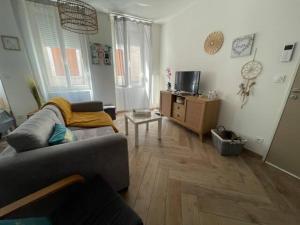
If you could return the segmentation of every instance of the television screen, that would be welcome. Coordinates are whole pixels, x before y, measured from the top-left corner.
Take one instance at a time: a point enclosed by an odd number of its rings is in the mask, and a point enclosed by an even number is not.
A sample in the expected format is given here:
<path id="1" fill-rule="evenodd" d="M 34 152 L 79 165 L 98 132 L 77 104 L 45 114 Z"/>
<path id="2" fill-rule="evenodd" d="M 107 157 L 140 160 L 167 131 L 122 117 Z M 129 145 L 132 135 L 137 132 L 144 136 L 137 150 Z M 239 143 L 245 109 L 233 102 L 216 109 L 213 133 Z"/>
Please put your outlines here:
<path id="1" fill-rule="evenodd" d="M 197 94 L 199 90 L 200 76 L 201 71 L 177 71 L 175 75 L 175 90 L 178 91 L 189 92 L 195 94 Z"/>

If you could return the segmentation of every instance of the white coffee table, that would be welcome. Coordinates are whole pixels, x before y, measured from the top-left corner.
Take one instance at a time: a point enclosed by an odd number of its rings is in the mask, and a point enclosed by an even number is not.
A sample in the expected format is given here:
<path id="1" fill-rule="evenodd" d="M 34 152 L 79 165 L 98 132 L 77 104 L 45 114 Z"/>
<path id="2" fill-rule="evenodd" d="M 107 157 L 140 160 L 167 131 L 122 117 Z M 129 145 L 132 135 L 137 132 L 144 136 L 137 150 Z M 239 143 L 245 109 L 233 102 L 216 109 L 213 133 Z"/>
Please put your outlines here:
<path id="1" fill-rule="evenodd" d="M 162 117 L 153 113 L 152 111 L 151 116 L 151 117 L 144 118 L 140 117 L 134 117 L 132 112 L 125 114 L 125 134 L 128 135 L 128 120 L 132 122 L 134 124 L 135 136 L 135 146 L 138 146 L 138 139 L 139 133 L 138 126 L 141 124 L 146 124 L 146 130 L 150 129 L 149 128 L 149 123 L 157 121 L 158 123 L 158 138 L 160 141 L 161 137 L 162 119 Z"/>

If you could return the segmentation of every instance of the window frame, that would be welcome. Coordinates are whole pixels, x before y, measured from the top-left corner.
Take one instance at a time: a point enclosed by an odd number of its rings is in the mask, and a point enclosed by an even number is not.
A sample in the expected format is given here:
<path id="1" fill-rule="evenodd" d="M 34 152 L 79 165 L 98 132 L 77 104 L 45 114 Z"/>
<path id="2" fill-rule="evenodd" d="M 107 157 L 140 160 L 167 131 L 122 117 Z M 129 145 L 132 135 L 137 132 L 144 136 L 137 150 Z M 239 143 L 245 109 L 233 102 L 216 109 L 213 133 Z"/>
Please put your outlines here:
<path id="1" fill-rule="evenodd" d="M 145 80 L 145 74 L 140 74 L 142 75 L 140 84 L 133 84 L 131 81 L 131 73 L 130 75 L 131 70 L 130 68 L 131 64 L 130 55 L 130 50 L 127 48 L 131 46 L 125 43 L 128 43 L 127 30 L 127 25 L 125 21 L 124 25 L 124 29 L 123 36 L 124 41 L 123 45 L 119 46 L 118 46 L 114 35 L 113 47 L 114 51 L 113 51 L 115 63 L 116 61 L 116 50 L 118 50 L 119 49 L 123 51 L 124 69 L 124 84 L 122 85 L 118 84 L 118 76 L 116 73 L 116 62 L 114 66 L 115 74 L 115 86 L 121 88 L 139 88 L 144 86 Z M 143 71 L 144 64 L 142 63 L 143 61 L 143 55 L 140 54 L 140 61 L 141 71 Z M 140 52 L 143 52 L 142 49 L 145 46 L 136 46 L 140 48 Z M 113 32 L 115 36 L 115 27 L 113 28 L 114 32 Z"/>
<path id="2" fill-rule="evenodd" d="M 70 72 L 69 63 L 68 65 L 68 59 L 66 59 L 67 61 L 66 62 L 62 62 L 64 70 L 64 74 L 60 75 L 57 74 L 55 67 L 54 57 L 52 51 L 53 47 L 47 46 L 43 46 L 44 49 L 45 47 L 46 55 L 46 62 L 48 71 L 47 80 L 47 88 L 49 92 L 61 91 L 61 88 L 64 88 L 70 91 L 76 91 L 85 90 L 83 91 L 91 90 L 90 84 L 89 83 L 89 79 L 85 73 L 83 67 L 83 63 L 81 50 L 77 48 L 70 48 L 68 49 L 75 49 L 76 57 L 76 61 L 78 68 L 79 75 L 77 76 L 73 76 Z M 51 76 L 54 76 L 58 78 L 60 77 L 65 79 L 66 80 L 65 85 L 58 86 L 54 86 L 50 84 L 54 82 L 52 81 L 51 80 Z M 80 78 L 87 84 L 80 85 L 72 84 L 72 78 Z M 61 57 L 63 61 L 63 55 L 61 52 Z M 62 52 L 62 49 L 58 47 L 56 48 L 59 48 Z M 68 48 L 64 48 L 67 50 Z"/>

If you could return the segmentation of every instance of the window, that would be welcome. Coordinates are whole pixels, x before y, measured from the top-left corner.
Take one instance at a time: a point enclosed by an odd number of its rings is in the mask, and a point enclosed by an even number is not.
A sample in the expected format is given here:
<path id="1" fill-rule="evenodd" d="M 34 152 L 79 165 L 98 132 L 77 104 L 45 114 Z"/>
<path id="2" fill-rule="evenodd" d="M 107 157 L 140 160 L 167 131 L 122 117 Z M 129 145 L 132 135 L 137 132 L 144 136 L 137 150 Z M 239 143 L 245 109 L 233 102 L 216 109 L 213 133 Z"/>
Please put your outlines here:
<path id="1" fill-rule="evenodd" d="M 115 16 L 113 25 L 114 29 L 114 49 L 115 65 L 116 97 L 116 104 L 119 110 L 129 110 L 141 108 L 146 108 L 150 107 L 152 92 L 152 79 L 151 68 L 152 64 L 151 37 L 151 24 L 119 16 Z"/>
<path id="2" fill-rule="evenodd" d="M 143 82 L 143 78 L 141 56 L 141 48 L 138 46 L 130 46 L 129 53 L 129 58 L 127 66 L 128 66 L 128 70 L 125 69 L 124 62 L 124 53 L 123 49 L 117 48 L 116 47 L 115 54 L 115 60 L 116 66 L 115 64 L 116 73 L 115 71 L 116 77 L 116 81 L 118 86 L 141 86 Z M 125 75 L 128 74 L 128 76 Z"/>
<path id="3" fill-rule="evenodd" d="M 122 49 L 118 49 L 118 47 L 115 52 L 115 66 L 116 72 L 115 70 L 116 78 L 116 82 L 118 86 L 125 86 L 126 82 L 125 81 L 125 75 L 124 58 L 124 51 Z"/>
<path id="4" fill-rule="evenodd" d="M 61 96 L 65 97 L 71 101 L 87 101 L 92 99 L 92 93 L 90 81 L 89 63 L 88 62 L 87 42 L 85 36 L 70 32 L 62 29 L 59 23 L 57 11 L 56 7 L 27 2 L 28 8 L 31 12 L 31 16 L 33 17 L 31 27 L 34 33 L 33 38 L 35 43 L 37 54 L 37 61 L 41 69 L 40 75 L 48 98 L 56 96 Z"/>
<path id="5" fill-rule="evenodd" d="M 143 77 L 144 75 L 142 72 L 141 52 L 141 50 L 139 46 L 130 46 L 130 67 L 131 71 L 130 74 L 130 80 L 131 86 L 141 86 L 143 81 Z"/>
<path id="6" fill-rule="evenodd" d="M 66 55 L 67 69 L 64 65 L 64 62 L 60 48 L 47 46 L 45 47 L 47 54 L 47 59 L 49 62 L 51 72 L 49 74 L 48 78 L 49 88 L 55 90 L 55 88 L 64 87 L 71 89 L 85 88 L 89 88 L 88 81 L 84 75 L 82 68 L 82 62 L 80 52 L 80 50 L 75 48 L 66 48 Z"/>
<path id="7" fill-rule="evenodd" d="M 151 27 L 149 24 L 145 24 L 134 21 L 131 21 L 125 18 L 114 17 L 114 38 L 115 60 L 115 69 L 116 85 L 118 86 L 131 88 L 132 87 L 144 87 L 146 81 L 149 77 L 150 57 L 150 46 L 151 40 L 150 33 Z"/>
<path id="8" fill-rule="evenodd" d="M 66 50 L 66 54 L 67 60 L 69 66 L 70 72 L 71 77 L 78 76 L 80 75 L 79 70 L 80 58 L 79 51 L 77 49 L 73 48 L 67 48 Z"/>

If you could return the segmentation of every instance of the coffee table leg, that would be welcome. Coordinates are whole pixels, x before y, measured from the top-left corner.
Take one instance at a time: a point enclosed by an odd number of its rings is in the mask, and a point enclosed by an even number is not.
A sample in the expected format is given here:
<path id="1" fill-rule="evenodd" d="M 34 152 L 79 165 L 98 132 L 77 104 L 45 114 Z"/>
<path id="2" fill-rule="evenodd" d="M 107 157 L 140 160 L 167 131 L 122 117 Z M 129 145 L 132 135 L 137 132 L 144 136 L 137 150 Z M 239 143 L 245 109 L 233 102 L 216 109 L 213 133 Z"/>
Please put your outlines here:
<path id="1" fill-rule="evenodd" d="M 128 119 L 125 115 L 125 134 L 128 135 Z"/>
<path id="2" fill-rule="evenodd" d="M 161 134 L 162 124 L 162 120 L 161 117 L 158 121 L 158 139 L 161 140 Z"/>
<path id="3" fill-rule="evenodd" d="M 148 132 L 149 128 L 149 123 L 146 123 L 146 129 Z"/>
<path id="4" fill-rule="evenodd" d="M 139 145 L 138 140 L 139 135 L 138 132 L 139 132 L 138 129 L 138 124 L 135 124 L 135 146 L 137 147 Z"/>

